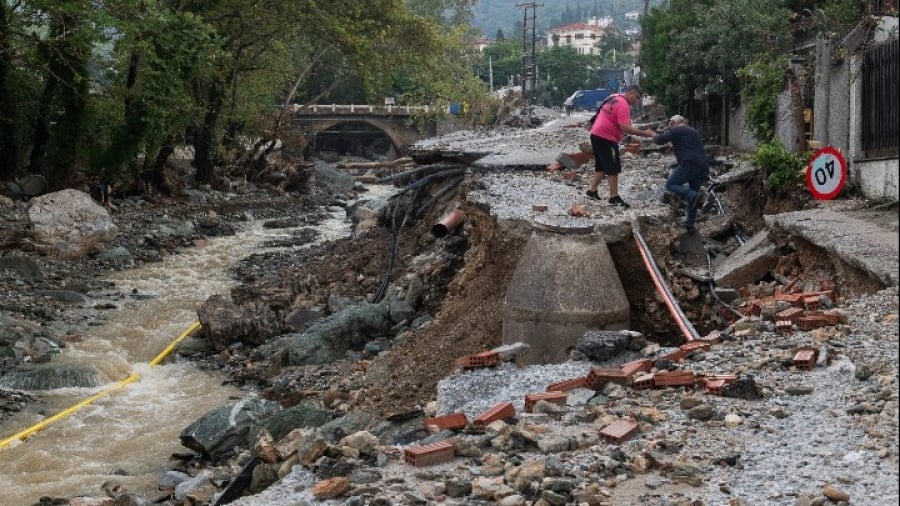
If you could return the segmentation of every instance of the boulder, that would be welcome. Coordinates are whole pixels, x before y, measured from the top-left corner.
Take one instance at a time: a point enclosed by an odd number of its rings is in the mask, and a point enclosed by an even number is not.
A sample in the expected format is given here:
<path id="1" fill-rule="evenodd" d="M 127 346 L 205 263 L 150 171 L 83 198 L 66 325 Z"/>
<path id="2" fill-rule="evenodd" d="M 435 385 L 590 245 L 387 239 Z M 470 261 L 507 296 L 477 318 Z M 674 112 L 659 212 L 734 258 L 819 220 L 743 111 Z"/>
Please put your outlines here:
<path id="1" fill-rule="evenodd" d="M 349 307 L 318 322 L 301 334 L 286 334 L 280 338 L 257 349 L 255 354 L 257 358 L 265 359 L 280 354 L 282 364 L 287 366 L 300 365 L 316 365 L 328 363 L 344 358 L 347 351 L 362 348 L 367 342 L 388 332 L 391 328 L 390 307 L 385 304 L 364 304 Z"/>
<path id="2" fill-rule="evenodd" d="M 179 437 L 182 445 L 216 462 L 221 461 L 234 455 L 236 447 L 247 447 L 247 440 L 251 427 L 267 418 L 280 412 L 282 408 L 277 402 L 260 399 L 249 399 L 214 409 L 195 421 L 183 430 Z"/>
<path id="3" fill-rule="evenodd" d="M 271 336 L 281 334 L 281 323 L 274 311 L 265 303 L 247 302 L 239 306 L 230 301 L 227 297 L 220 295 L 214 295 L 205 301 L 198 310 L 198 317 L 206 336 L 218 352 L 225 349 L 235 342 L 240 342 L 253 346 L 262 344 Z"/>
<path id="4" fill-rule="evenodd" d="M 67 189 L 33 198 L 27 211 L 32 229 L 32 237 L 38 251 L 63 258 L 78 258 L 96 251 L 106 242 L 114 238 L 119 231 L 106 209 L 94 202 L 88 194 L 74 189 Z"/>
<path id="5" fill-rule="evenodd" d="M 21 366 L 0 378 L 0 387 L 17 390 L 36 391 L 41 391 L 65 388 L 93 388 L 103 384 L 102 375 L 94 366 L 36 364 Z"/>

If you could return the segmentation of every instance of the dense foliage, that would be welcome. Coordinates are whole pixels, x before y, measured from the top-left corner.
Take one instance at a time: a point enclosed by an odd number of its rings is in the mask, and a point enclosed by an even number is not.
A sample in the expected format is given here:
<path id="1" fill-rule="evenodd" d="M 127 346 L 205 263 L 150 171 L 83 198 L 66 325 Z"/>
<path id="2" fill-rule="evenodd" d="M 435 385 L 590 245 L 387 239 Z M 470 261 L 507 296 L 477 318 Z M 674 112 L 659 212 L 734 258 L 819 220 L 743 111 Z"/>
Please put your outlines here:
<path id="1" fill-rule="evenodd" d="M 472 72 L 477 59 L 470 42 L 473 0 L 335 0 L 331 1 L 163 0 L 24 0 L 0 3 L 0 181 L 31 173 L 45 175 L 52 189 L 86 182 L 150 183 L 164 190 L 162 165 L 178 144 L 193 144 L 197 181 L 216 183 L 217 169 L 242 159 L 250 139 L 278 136 L 283 126 L 276 107 L 286 103 L 376 103 L 391 95 L 401 102 L 440 104 L 485 94 L 486 87 Z"/>
<path id="2" fill-rule="evenodd" d="M 764 171 L 766 178 L 766 185 L 773 188 L 787 187 L 794 186 L 803 181 L 805 167 L 809 158 L 809 153 L 795 153 L 788 150 L 780 140 L 776 139 L 760 144 L 755 151 L 753 160 L 755 165 Z"/>
<path id="3" fill-rule="evenodd" d="M 671 0 L 666 6 L 653 8 L 642 21 L 641 58 L 644 88 L 672 111 L 682 110 L 696 95 L 720 95 L 736 102 L 746 88 L 746 78 L 759 74 L 760 68 L 776 64 L 793 48 L 797 27 L 810 26 L 815 30 L 847 30 L 862 15 L 862 3 L 851 0 Z"/>

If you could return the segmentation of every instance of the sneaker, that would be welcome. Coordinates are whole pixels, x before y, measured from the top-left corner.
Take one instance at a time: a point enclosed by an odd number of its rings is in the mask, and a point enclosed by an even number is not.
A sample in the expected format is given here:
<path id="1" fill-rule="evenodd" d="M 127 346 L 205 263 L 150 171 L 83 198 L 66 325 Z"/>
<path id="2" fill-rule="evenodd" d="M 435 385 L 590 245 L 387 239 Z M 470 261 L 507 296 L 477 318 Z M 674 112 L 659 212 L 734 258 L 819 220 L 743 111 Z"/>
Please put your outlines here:
<path id="1" fill-rule="evenodd" d="M 625 202 L 621 197 L 617 195 L 617 196 L 609 198 L 608 204 L 612 206 L 622 207 L 626 209 L 630 208 L 630 205 Z"/>
<path id="2" fill-rule="evenodd" d="M 701 187 L 697 192 L 696 196 L 690 204 L 692 209 L 698 209 L 702 204 L 705 199 L 706 194 L 705 189 Z"/>
<path id="3" fill-rule="evenodd" d="M 595 190 L 589 190 L 587 191 L 586 192 L 586 196 L 591 199 L 598 200 L 600 200 L 600 198 L 597 191 Z"/>

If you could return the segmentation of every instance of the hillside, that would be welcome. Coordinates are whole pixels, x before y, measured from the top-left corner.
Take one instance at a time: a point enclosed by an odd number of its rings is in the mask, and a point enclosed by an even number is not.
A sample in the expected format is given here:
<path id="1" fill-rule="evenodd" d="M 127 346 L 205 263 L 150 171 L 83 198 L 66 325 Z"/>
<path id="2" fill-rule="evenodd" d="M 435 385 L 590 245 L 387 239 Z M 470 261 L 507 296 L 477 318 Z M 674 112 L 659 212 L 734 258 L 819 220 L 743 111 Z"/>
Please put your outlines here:
<path id="1" fill-rule="evenodd" d="M 624 13 L 632 11 L 644 11 L 644 0 L 603 0 L 555 0 L 543 2 L 537 1 L 537 24 L 539 31 L 544 31 L 552 27 L 586 19 L 593 16 L 611 16 L 619 26 L 625 25 Z M 516 5 L 528 3 L 522 0 L 479 0 L 474 7 L 474 24 L 485 36 L 493 38 L 500 28 L 507 38 L 521 33 L 524 8 Z M 663 4 L 668 0 L 650 0 L 651 7 Z"/>

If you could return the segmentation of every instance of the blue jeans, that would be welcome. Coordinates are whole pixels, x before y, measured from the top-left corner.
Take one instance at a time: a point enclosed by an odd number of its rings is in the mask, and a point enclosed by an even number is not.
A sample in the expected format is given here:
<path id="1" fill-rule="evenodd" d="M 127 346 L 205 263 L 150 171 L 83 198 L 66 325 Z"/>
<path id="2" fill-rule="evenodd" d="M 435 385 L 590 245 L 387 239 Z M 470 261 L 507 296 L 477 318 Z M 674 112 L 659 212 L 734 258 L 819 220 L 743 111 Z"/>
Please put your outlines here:
<path id="1" fill-rule="evenodd" d="M 699 169 L 691 167 L 684 167 L 680 165 L 676 165 L 672 171 L 666 183 L 666 189 L 674 193 L 686 202 L 686 216 L 684 224 L 685 228 L 693 228 L 695 224 L 697 210 L 692 204 L 698 195 L 698 191 L 702 185 L 708 180 L 709 174 L 708 169 Z"/>

